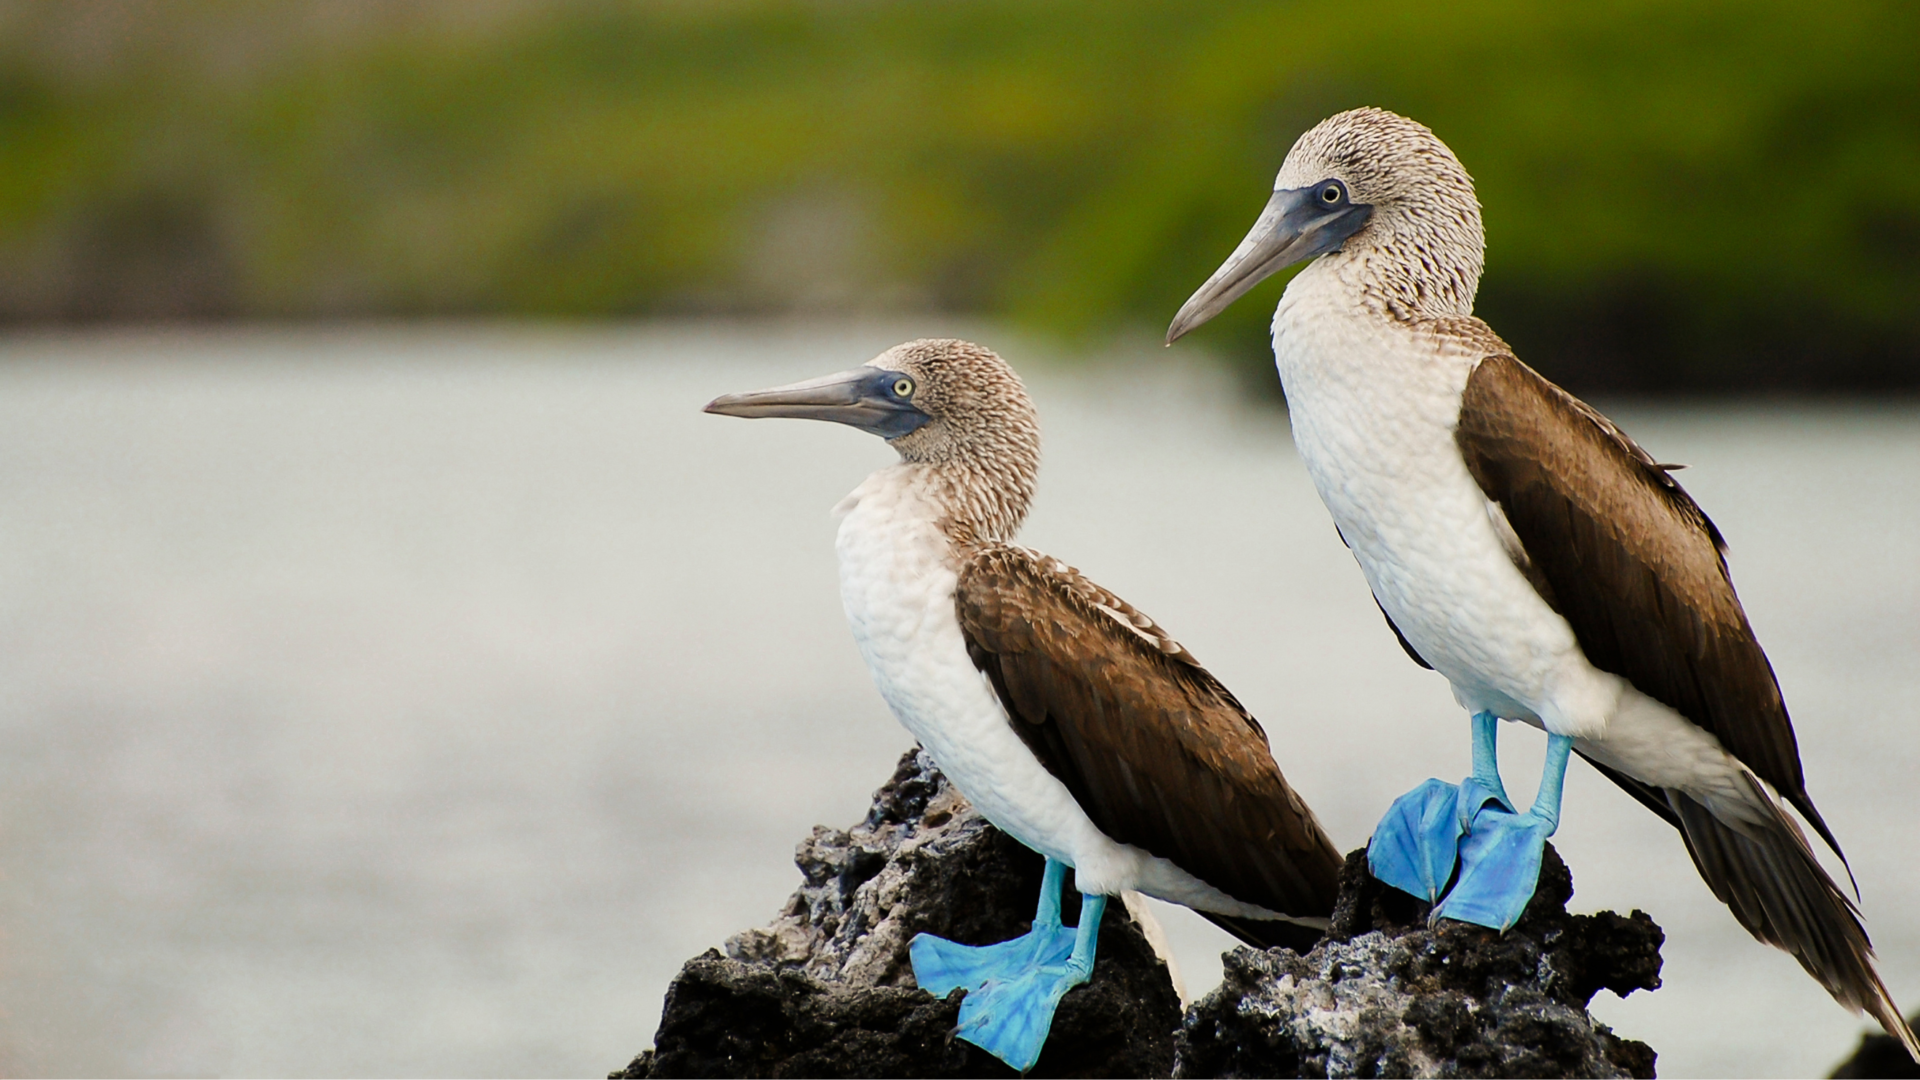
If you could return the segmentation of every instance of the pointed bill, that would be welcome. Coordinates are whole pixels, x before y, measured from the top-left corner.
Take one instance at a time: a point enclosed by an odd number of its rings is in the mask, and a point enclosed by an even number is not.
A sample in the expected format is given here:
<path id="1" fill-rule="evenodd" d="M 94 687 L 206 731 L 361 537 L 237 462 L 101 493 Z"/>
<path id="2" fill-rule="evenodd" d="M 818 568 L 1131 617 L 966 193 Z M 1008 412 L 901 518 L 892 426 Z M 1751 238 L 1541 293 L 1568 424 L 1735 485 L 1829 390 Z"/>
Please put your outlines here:
<path id="1" fill-rule="evenodd" d="M 905 373 L 865 366 L 830 375 L 765 390 L 724 395 L 711 401 L 703 412 L 749 418 L 801 418 L 841 423 L 891 439 L 911 433 L 932 419 L 911 403 L 915 383 Z"/>
<path id="2" fill-rule="evenodd" d="M 1340 202 L 1330 205 L 1320 198 L 1327 184 L 1306 188 L 1276 190 L 1249 233 L 1223 265 L 1185 303 L 1168 328 L 1166 341 L 1169 345 L 1193 329 L 1204 324 L 1261 281 L 1289 265 L 1335 250 L 1371 218 L 1372 206 L 1347 202 L 1343 188 L 1339 188 Z"/>

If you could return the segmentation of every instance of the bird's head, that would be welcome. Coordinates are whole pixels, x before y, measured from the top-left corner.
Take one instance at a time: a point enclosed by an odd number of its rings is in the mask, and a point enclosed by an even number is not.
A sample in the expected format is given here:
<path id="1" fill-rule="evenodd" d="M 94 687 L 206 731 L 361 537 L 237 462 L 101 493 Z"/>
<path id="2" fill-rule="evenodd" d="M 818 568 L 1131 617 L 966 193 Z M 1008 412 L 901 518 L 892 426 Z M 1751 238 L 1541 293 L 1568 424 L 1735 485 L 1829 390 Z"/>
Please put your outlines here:
<path id="1" fill-rule="evenodd" d="M 958 339 L 920 339 L 892 347 L 862 366 L 843 372 L 767 390 L 721 396 L 705 406 L 705 412 L 742 417 L 786 417 L 825 420 L 846 424 L 885 438 L 906 463 L 929 466 L 963 504 L 954 508 L 962 523 L 980 536 L 1009 539 L 1025 514 L 1033 493 L 1039 462 L 1039 430 L 1036 412 L 1020 378 L 992 349 Z"/>
<path id="2" fill-rule="evenodd" d="M 1424 125 L 1379 108 L 1362 108 L 1336 114 L 1299 136 L 1278 174 L 1271 198 L 1241 245 L 1180 310 L 1167 332 L 1168 344 L 1212 318 L 1263 279 L 1297 262 L 1333 253 L 1362 265 L 1360 284 L 1405 315 L 1469 315 L 1484 261 L 1484 236 L 1472 179 L 1448 147 Z"/>

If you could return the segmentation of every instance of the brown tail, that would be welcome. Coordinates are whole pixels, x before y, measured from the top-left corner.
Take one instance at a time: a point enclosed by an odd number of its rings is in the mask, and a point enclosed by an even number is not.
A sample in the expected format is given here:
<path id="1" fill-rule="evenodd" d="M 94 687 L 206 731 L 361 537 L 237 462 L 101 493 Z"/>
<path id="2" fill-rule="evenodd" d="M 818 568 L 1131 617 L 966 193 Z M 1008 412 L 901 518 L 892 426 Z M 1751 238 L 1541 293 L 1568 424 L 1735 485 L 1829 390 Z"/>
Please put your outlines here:
<path id="1" fill-rule="evenodd" d="M 1747 777 L 1754 798 L 1771 812 L 1765 826 L 1734 826 L 1720 820 L 1705 805 L 1674 789 L 1661 791 L 1676 817 L 1693 862 L 1712 890 L 1754 937 L 1788 952 L 1843 1005 L 1872 1014 L 1920 1063 L 1920 1042 L 1902 1016 L 1875 967 L 1872 947 L 1856 907 L 1816 860 L 1801 830 L 1751 776 Z"/>
<path id="2" fill-rule="evenodd" d="M 1278 947 L 1286 947 L 1304 956 L 1325 935 L 1323 930 L 1283 920 L 1252 919 L 1195 910 L 1197 913 L 1223 929 L 1245 944 L 1262 949 Z"/>

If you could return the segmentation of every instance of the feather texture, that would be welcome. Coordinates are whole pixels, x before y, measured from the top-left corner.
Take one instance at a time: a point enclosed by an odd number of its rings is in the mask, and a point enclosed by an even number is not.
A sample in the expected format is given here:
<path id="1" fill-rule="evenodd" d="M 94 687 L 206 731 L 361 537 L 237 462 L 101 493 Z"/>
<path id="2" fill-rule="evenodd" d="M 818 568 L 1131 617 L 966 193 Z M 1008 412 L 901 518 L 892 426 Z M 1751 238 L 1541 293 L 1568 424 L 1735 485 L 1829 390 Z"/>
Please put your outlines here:
<path id="1" fill-rule="evenodd" d="M 1476 483 L 1504 513 L 1529 562 L 1522 567 L 1547 603 L 1568 621 L 1587 659 L 1710 733 L 1746 769 L 1742 819 L 1726 820 L 1685 791 L 1657 787 L 1595 760 L 1602 773 L 1681 831 L 1693 862 L 1714 893 L 1754 937 L 1785 949 L 1841 1003 L 1868 1012 L 1920 1057 L 1920 1048 L 1875 968 L 1871 944 L 1856 907 L 1821 867 L 1799 828 L 1761 784 L 1762 779 L 1797 809 L 1838 855 L 1840 848 L 1806 792 L 1795 736 L 1772 669 L 1746 618 L 1724 563 L 1724 542 L 1712 523 L 1667 470 L 1603 416 L 1506 354 L 1484 358 L 1468 379 L 1455 436 Z"/>
<path id="2" fill-rule="evenodd" d="M 1604 417 L 1507 354 L 1483 359 L 1468 380 L 1455 437 L 1475 482 L 1501 508 L 1529 557 L 1528 576 L 1549 605 L 1570 623 L 1584 655 L 1598 669 L 1622 676 L 1638 689 L 1714 735 L 1727 750 L 1794 805 L 1838 854 L 1838 845 L 1806 792 L 1794 732 L 1772 669 L 1739 603 L 1723 557 L 1724 541 L 1704 513 L 1662 466 Z"/>
<path id="3" fill-rule="evenodd" d="M 1317 923 L 1332 913 L 1342 861 L 1340 853 L 1276 765 L 1262 729 L 1225 687 L 1149 618 L 1065 564 L 1017 547 L 985 543 L 961 563 L 955 604 L 970 657 L 991 682 L 1021 738 L 1106 835 L 1165 859 L 1237 900 Z M 1215 918 L 1232 933 L 1260 944 L 1308 945 L 1319 931 L 1283 922 Z"/>

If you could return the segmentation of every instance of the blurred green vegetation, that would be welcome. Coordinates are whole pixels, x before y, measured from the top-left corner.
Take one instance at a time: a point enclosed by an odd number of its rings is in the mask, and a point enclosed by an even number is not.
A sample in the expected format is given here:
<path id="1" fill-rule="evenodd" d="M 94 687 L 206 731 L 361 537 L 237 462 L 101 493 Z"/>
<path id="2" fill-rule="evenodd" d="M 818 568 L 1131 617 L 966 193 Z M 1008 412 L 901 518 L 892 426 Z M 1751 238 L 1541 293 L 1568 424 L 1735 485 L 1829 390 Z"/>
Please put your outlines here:
<path id="1" fill-rule="evenodd" d="M 1920 5 L 1872 0 L 1352 4 L 1074 0 L 645 4 L 417 2 L 392 8 L 334 3 L 130 3 L 16 3 L 0 8 L 0 318 L 14 323 L 163 318 L 677 314 L 941 309 L 984 313 L 1083 342 L 1161 326 L 1242 236 L 1296 134 L 1334 110 L 1371 103 L 1417 117 L 1445 138 L 1477 178 L 1491 245 L 1480 310 L 1535 366 L 1581 390 L 1913 389 L 1920 386 Z M 1224 352 L 1262 366 L 1274 281 L 1199 334 Z"/>

